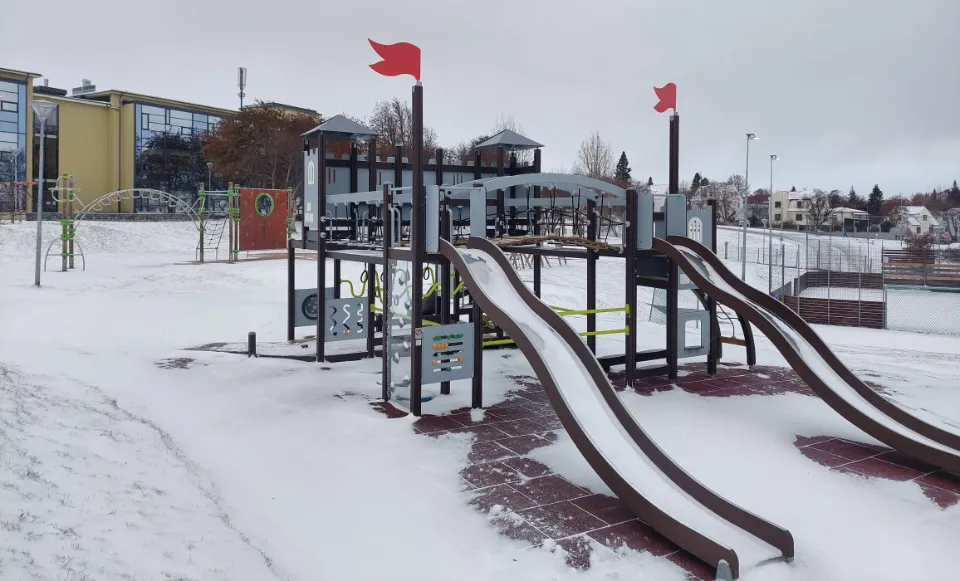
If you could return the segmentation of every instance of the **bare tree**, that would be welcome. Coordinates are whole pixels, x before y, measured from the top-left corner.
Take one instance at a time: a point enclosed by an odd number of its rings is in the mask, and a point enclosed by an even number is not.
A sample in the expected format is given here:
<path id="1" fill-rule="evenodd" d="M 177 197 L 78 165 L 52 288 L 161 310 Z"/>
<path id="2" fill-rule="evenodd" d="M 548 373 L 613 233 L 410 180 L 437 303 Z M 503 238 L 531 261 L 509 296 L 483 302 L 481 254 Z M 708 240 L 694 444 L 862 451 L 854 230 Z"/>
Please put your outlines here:
<path id="1" fill-rule="evenodd" d="M 742 201 L 736 187 L 728 182 L 715 182 L 704 180 L 690 198 L 692 203 L 701 207 L 710 199 L 715 200 L 718 220 L 725 223 L 736 222 Z"/>
<path id="2" fill-rule="evenodd" d="M 581 143 L 574 165 L 573 173 L 597 179 L 612 179 L 615 164 L 613 151 L 609 142 L 604 141 L 600 135 L 599 131 L 596 131 Z"/>
<path id="3" fill-rule="evenodd" d="M 832 209 L 829 203 L 829 196 L 822 190 L 816 189 L 813 196 L 804 200 L 804 205 L 808 215 L 808 222 L 819 232 L 823 226 L 830 220 L 832 213 Z"/>
<path id="4" fill-rule="evenodd" d="M 395 98 L 393 100 L 377 102 L 371 115 L 368 125 L 380 135 L 378 143 L 378 155 L 385 157 L 393 154 L 394 148 L 397 144 L 403 145 L 404 153 L 409 156 L 412 151 L 413 135 L 412 110 L 408 102 Z M 438 141 L 436 132 L 431 128 L 424 126 L 423 142 L 424 150 L 428 154 L 437 148 Z"/>
<path id="5" fill-rule="evenodd" d="M 953 207 L 945 210 L 940 213 L 939 218 L 943 224 L 946 231 L 954 241 L 960 240 L 960 207 Z"/>

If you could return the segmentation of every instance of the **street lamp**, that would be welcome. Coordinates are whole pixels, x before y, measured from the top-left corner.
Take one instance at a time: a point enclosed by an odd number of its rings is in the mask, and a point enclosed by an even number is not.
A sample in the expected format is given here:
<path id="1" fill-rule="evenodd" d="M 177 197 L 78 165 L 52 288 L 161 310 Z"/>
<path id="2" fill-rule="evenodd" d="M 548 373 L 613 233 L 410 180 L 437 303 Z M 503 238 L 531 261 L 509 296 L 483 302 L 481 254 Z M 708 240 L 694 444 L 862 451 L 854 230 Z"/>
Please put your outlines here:
<path id="1" fill-rule="evenodd" d="M 742 196 L 741 213 L 741 227 L 743 239 L 741 256 L 742 268 L 741 279 L 745 282 L 746 274 L 746 258 L 747 236 L 746 230 L 747 222 L 747 200 L 749 193 L 749 151 L 750 141 L 760 139 L 753 133 L 746 133 L 747 140 L 746 155 L 745 186 Z"/>
<path id="2" fill-rule="evenodd" d="M 214 165 L 212 161 L 207 161 L 206 164 L 208 171 L 208 190 L 209 192 L 212 188 L 211 184 L 212 182 L 212 169 L 213 165 Z"/>
<path id="3" fill-rule="evenodd" d="M 768 201 L 768 284 L 769 292 L 772 292 L 772 248 L 773 250 L 772 237 L 773 209 L 773 162 L 779 159 L 777 155 L 771 153 L 770 158 L 770 183 L 768 193 L 769 194 Z M 781 242 L 782 240 L 782 229 L 781 231 Z"/>
<path id="4" fill-rule="evenodd" d="M 40 287 L 41 267 L 42 222 L 44 175 L 45 131 L 46 121 L 53 112 L 57 110 L 57 105 L 51 102 L 43 100 L 33 100 L 31 104 L 34 114 L 40 121 L 41 125 L 40 134 L 40 148 L 37 195 L 33 198 L 36 213 L 37 227 L 35 278 L 35 286 Z"/>

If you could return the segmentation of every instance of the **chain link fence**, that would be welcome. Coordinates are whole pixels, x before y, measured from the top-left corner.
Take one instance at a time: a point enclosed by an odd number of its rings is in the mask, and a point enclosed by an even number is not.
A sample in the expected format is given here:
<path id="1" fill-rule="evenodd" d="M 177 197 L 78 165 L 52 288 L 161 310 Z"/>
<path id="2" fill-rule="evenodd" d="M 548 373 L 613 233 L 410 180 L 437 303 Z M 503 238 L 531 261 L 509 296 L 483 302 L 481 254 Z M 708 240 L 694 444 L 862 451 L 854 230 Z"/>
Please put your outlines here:
<path id="1" fill-rule="evenodd" d="M 772 295 L 786 304 L 809 323 L 877 328 L 939 334 L 960 334 L 960 248 L 941 246 L 918 252 L 910 250 L 899 241 L 832 236 L 820 236 L 795 233 L 780 240 L 776 232 L 772 238 L 749 233 L 745 252 L 741 245 L 743 240 L 721 242 L 718 249 L 720 257 L 732 262 L 740 262 L 742 256 L 746 258 L 749 283 L 759 286 L 764 284 Z"/>

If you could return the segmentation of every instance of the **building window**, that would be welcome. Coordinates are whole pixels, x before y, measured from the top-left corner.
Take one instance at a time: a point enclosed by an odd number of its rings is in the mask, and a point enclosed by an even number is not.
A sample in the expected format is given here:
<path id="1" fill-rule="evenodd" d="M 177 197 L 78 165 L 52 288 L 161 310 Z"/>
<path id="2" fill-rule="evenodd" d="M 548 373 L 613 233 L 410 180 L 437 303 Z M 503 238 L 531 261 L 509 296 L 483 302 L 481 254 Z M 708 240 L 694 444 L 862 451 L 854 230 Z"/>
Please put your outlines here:
<path id="1" fill-rule="evenodd" d="M 916 228 L 916 233 L 919 234 L 921 233 L 921 228 L 922 227 L 918 226 Z"/>
<path id="2" fill-rule="evenodd" d="M 778 213 L 774 215 L 774 221 L 776 222 L 780 222 L 781 220 L 781 214 Z"/>
<path id="3" fill-rule="evenodd" d="M 803 214 L 798 213 L 796 216 L 796 221 L 799 222 L 803 221 Z"/>
<path id="4" fill-rule="evenodd" d="M 774 203 L 774 207 L 777 208 L 781 208 L 781 204 L 783 204 L 779 201 L 777 201 Z"/>
<path id="5" fill-rule="evenodd" d="M 59 209 L 55 194 L 52 190 L 56 185 L 57 179 L 60 174 L 59 169 L 59 106 L 49 116 L 43 125 L 44 135 L 43 212 L 58 212 Z M 41 123 L 34 115 L 33 120 L 33 176 L 32 181 L 39 183 L 41 135 Z"/>
<path id="6" fill-rule="evenodd" d="M 199 184 L 207 184 L 208 172 L 202 153 L 201 137 L 219 124 L 221 118 L 207 114 L 178 109 L 138 103 L 135 107 L 135 170 L 134 187 L 154 189 L 178 196 L 187 204 L 192 206 L 196 200 Z M 134 204 L 134 212 L 164 212 L 170 209 L 167 204 L 136 198 Z M 227 186 L 214 177 L 210 190 L 224 190 Z"/>
<path id="7" fill-rule="evenodd" d="M 26 176 L 26 150 L 27 112 L 26 83 L 0 80 L 0 211 L 4 211 L 13 203 L 13 196 L 17 196 L 17 208 L 24 208 L 26 201 L 21 187 L 14 187 L 11 192 L 11 182 L 23 182 L 30 181 Z"/>
<path id="8" fill-rule="evenodd" d="M 924 214 L 922 216 L 923 221 L 927 222 L 927 216 L 928 215 Z"/>

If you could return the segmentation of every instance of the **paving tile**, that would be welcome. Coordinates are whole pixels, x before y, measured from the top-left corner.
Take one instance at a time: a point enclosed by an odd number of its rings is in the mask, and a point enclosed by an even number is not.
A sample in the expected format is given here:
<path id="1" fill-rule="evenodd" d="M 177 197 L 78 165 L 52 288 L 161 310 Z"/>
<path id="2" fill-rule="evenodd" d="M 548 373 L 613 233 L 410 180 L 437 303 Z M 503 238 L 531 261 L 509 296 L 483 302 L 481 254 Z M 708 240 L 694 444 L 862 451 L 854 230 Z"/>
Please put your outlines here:
<path id="1" fill-rule="evenodd" d="M 831 440 L 836 438 L 829 436 L 803 436 L 797 435 L 795 439 L 794 445 L 799 448 Z"/>
<path id="2" fill-rule="evenodd" d="M 478 422 L 474 421 L 473 418 L 472 413 L 468 412 L 450 414 L 448 417 L 452 418 L 465 427 L 471 427 L 499 423 L 503 421 L 502 419 L 496 417 L 492 414 L 485 412 L 482 420 Z"/>
<path id="3" fill-rule="evenodd" d="M 388 419 L 395 419 L 405 417 L 410 414 L 405 411 L 398 408 L 387 402 L 377 401 L 379 402 L 372 402 L 371 405 L 375 410 L 387 416 Z"/>
<path id="4" fill-rule="evenodd" d="M 546 535 L 526 522 L 515 513 L 508 513 L 508 514 L 496 516 L 490 519 L 491 524 L 496 527 L 500 533 L 514 540 L 526 541 L 532 545 L 538 545 L 547 539 Z"/>
<path id="5" fill-rule="evenodd" d="M 936 467 L 906 455 L 897 451 L 890 451 L 879 454 L 876 458 L 917 471 L 924 475 L 938 471 Z"/>
<path id="6" fill-rule="evenodd" d="M 557 502 L 544 506 L 540 506 L 520 511 L 519 514 L 529 523 L 553 539 L 561 539 L 566 537 L 583 533 L 606 526 L 604 522 L 588 513 L 570 502 Z"/>
<path id="7" fill-rule="evenodd" d="M 757 395 L 751 388 L 743 386 L 739 386 L 733 387 L 719 389 L 702 393 L 703 397 L 740 397 L 744 396 Z"/>
<path id="8" fill-rule="evenodd" d="M 550 469 L 545 465 L 535 460 L 523 457 L 514 457 L 504 461 L 503 463 L 523 476 L 529 478 L 534 478 L 547 475 L 551 473 Z"/>
<path id="9" fill-rule="evenodd" d="M 681 550 L 665 557 L 670 561 L 682 568 L 686 572 L 688 580 L 711 581 L 716 578 L 716 572 L 715 568 L 707 564 L 685 551 Z"/>
<path id="10" fill-rule="evenodd" d="M 514 452 L 520 455 L 525 455 L 533 450 L 550 444 L 550 440 L 540 436 L 534 435 L 527 435 L 516 437 L 508 437 L 497 440 L 497 443 Z"/>
<path id="11" fill-rule="evenodd" d="M 496 424 L 496 428 L 502 432 L 510 436 L 522 436 L 530 434 L 537 434 L 549 431 L 546 427 L 530 419 L 523 419 L 504 422 Z"/>
<path id="12" fill-rule="evenodd" d="M 491 511 L 495 506 L 499 506 L 507 510 L 516 511 L 534 507 L 537 504 L 532 500 L 508 485 L 498 485 L 471 493 L 469 504 L 482 512 L 487 513 Z"/>
<path id="13" fill-rule="evenodd" d="M 960 495 L 923 482 L 917 481 L 925 496 L 943 509 L 951 508 L 960 502 Z"/>
<path id="14" fill-rule="evenodd" d="M 474 442 L 467 459 L 470 464 L 477 464 L 498 461 L 517 457 L 516 453 L 509 450 L 492 441 L 486 442 Z"/>
<path id="15" fill-rule="evenodd" d="M 585 535 L 579 535 L 557 541 L 557 545 L 564 551 L 566 564 L 571 567 L 580 570 L 586 570 L 590 568 L 593 552 L 594 550 L 590 538 Z"/>
<path id="16" fill-rule="evenodd" d="M 493 414 L 494 417 L 504 421 L 514 421 L 524 419 L 531 420 L 535 420 L 540 414 L 529 406 L 537 405 L 527 401 L 527 405 L 512 405 L 508 407 L 501 407 L 493 406 L 489 408 L 487 413 Z"/>
<path id="17" fill-rule="evenodd" d="M 811 447 L 854 461 L 862 460 L 877 455 L 878 451 L 870 447 L 838 439 L 831 440 L 817 443 Z"/>
<path id="18" fill-rule="evenodd" d="M 953 493 L 960 494 L 960 476 L 955 475 L 944 471 L 938 471 L 920 478 L 919 477 L 918 481 Z"/>
<path id="19" fill-rule="evenodd" d="M 501 462 L 490 462 L 488 463 L 470 465 L 461 471 L 460 476 L 469 483 L 478 488 L 483 488 L 501 484 L 517 482 L 521 481 L 521 476 L 511 468 Z"/>
<path id="20" fill-rule="evenodd" d="M 536 390 L 529 389 L 520 393 L 521 397 L 533 403 L 549 404 L 549 398 L 545 392 L 542 389 Z"/>
<path id="21" fill-rule="evenodd" d="M 549 416 L 542 416 L 536 419 L 536 422 L 548 430 L 552 430 L 552 431 L 565 429 L 562 423 L 559 418 L 555 415 L 551 415 Z"/>
<path id="22" fill-rule="evenodd" d="M 875 477 L 898 481 L 907 481 L 922 477 L 924 473 L 907 467 L 885 461 L 875 457 L 849 463 L 844 467 L 868 476 Z"/>
<path id="23" fill-rule="evenodd" d="M 590 532 L 589 536 L 605 546 L 617 551 L 621 550 L 625 547 L 634 551 L 647 552 L 655 556 L 666 556 L 677 551 L 678 547 L 647 525 L 638 520 L 634 520 L 603 528 Z"/>
<path id="24" fill-rule="evenodd" d="M 834 468 L 852 462 L 847 459 L 816 448 L 812 446 L 808 446 L 800 449 L 800 452 L 806 457 L 828 468 Z"/>
<path id="25" fill-rule="evenodd" d="M 513 484 L 513 488 L 532 499 L 539 505 L 543 505 L 570 500 L 587 495 L 587 492 L 557 475 L 548 475 L 528 480 L 520 484 Z"/>
<path id="26" fill-rule="evenodd" d="M 430 416 L 424 415 L 417 420 L 413 425 L 416 433 L 427 434 L 446 431 L 454 429 L 462 428 L 463 424 L 459 422 L 450 416 L 445 415 L 437 416 Z"/>
<path id="27" fill-rule="evenodd" d="M 461 433 L 474 434 L 474 442 L 485 442 L 503 438 L 507 435 L 494 427 L 494 425 L 473 425 L 473 426 L 454 429 L 444 432 L 450 434 Z"/>
<path id="28" fill-rule="evenodd" d="M 637 518 L 631 510 L 620 502 L 617 498 L 601 494 L 594 494 L 594 495 L 583 497 L 572 501 L 574 504 L 610 525 L 622 523 Z"/>

